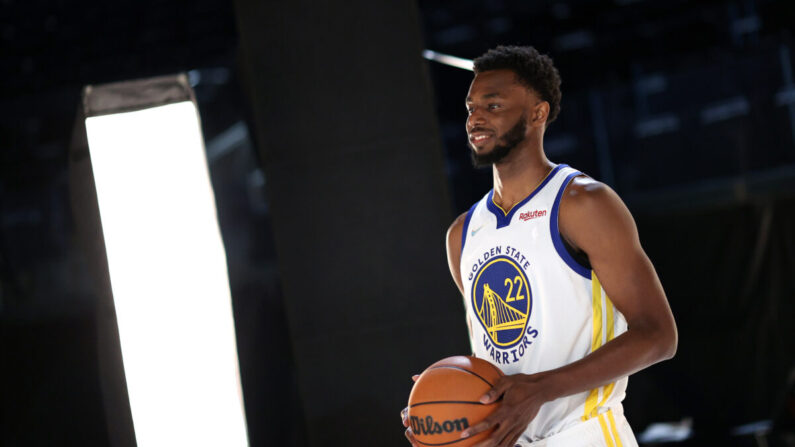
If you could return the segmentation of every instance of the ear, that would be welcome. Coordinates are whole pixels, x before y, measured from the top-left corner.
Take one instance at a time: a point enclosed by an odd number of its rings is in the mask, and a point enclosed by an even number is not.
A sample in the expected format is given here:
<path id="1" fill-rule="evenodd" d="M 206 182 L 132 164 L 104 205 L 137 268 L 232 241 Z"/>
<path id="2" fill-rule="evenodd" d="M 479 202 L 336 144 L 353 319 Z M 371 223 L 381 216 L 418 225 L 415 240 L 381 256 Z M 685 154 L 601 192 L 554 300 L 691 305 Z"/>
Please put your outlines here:
<path id="1" fill-rule="evenodd" d="M 545 127 L 547 119 L 549 115 L 550 107 L 549 103 L 546 101 L 539 101 L 536 105 L 531 108 L 530 125 L 534 127 Z"/>

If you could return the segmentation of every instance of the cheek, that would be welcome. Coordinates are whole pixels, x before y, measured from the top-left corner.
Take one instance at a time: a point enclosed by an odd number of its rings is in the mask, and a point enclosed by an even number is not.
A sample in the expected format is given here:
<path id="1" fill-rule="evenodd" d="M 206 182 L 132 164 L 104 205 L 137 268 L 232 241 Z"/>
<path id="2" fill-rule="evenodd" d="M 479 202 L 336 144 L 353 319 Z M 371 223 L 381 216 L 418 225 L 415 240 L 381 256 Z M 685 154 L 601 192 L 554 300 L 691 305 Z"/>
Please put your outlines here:
<path id="1" fill-rule="evenodd" d="M 510 120 L 507 120 L 501 117 L 494 121 L 494 126 L 497 131 L 497 135 L 501 137 L 505 135 L 512 127 Z"/>

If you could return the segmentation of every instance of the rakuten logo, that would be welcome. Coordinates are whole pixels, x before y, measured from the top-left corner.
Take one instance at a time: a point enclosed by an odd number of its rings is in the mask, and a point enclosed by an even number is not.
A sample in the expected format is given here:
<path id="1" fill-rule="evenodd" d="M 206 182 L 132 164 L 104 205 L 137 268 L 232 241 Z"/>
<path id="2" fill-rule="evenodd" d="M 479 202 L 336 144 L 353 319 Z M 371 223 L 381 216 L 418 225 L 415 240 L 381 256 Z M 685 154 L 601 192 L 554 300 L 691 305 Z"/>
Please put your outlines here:
<path id="1" fill-rule="evenodd" d="M 523 221 L 527 221 L 535 218 L 542 217 L 547 215 L 547 210 L 535 210 L 531 211 L 520 213 L 519 219 Z"/>

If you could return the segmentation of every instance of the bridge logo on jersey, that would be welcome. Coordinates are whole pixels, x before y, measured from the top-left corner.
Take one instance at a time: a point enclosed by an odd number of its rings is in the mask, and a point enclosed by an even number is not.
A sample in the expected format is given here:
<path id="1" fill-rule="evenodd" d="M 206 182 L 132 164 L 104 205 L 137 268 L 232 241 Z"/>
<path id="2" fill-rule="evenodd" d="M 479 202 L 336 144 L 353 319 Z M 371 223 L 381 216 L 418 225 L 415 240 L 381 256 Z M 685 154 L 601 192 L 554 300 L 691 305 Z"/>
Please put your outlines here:
<path id="1" fill-rule="evenodd" d="M 530 286 L 525 272 L 514 257 L 499 255 L 489 259 L 482 265 L 474 276 L 471 293 L 474 309 L 494 348 L 505 350 L 513 347 L 522 342 L 525 337 L 532 308 L 532 298 Z M 522 349 L 522 355 L 526 349 Z"/>

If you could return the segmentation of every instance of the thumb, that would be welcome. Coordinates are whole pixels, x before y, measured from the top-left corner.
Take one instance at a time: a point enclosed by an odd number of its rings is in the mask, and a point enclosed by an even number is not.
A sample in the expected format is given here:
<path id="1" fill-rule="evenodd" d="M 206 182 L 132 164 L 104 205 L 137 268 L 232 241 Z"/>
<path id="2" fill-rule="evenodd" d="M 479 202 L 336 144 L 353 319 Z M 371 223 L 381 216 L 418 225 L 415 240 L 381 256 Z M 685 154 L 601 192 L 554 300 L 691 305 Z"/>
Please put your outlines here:
<path id="1" fill-rule="evenodd" d="M 419 376 L 420 375 L 416 375 L 416 374 L 412 376 L 412 379 L 415 383 L 418 380 Z"/>
<path id="2" fill-rule="evenodd" d="M 498 400 L 505 392 L 510 386 L 509 382 L 503 378 L 496 383 L 492 389 L 485 394 L 480 398 L 480 402 L 484 404 L 489 404 L 494 402 Z"/>

